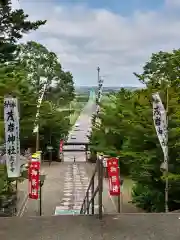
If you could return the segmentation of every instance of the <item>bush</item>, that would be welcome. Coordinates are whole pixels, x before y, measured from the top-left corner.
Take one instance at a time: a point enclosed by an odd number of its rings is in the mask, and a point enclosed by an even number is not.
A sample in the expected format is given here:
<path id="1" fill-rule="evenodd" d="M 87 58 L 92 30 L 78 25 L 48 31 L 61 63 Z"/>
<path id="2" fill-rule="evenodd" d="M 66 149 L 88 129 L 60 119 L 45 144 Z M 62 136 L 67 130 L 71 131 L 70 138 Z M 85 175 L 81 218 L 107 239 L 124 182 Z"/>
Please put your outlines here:
<path id="1" fill-rule="evenodd" d="M 151 189 L 147 186 L 140 183 L 137 183 L 133 186 L 132 191 L 132 203 L 133 203 L 138 207 L 146 211 L 147 212 L 164 212 L 164 205 L 162 204 L 164 201 L 164 196 L 161 192 L 157 190 Z"/>

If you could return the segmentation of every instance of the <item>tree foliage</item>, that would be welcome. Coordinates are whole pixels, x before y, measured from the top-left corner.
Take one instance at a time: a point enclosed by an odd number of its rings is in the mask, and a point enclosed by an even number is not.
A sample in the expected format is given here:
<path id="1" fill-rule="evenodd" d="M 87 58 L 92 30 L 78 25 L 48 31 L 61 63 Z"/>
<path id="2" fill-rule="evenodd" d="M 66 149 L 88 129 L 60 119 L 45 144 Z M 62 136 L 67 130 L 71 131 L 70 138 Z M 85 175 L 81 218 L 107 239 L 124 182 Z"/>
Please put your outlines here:
<path id="1" fill-rule="evenodd" d="M 5 0 L 7 1 L 1 1 L 0 4 L 0 30 L 2 34 L 1 33 L 0 42 L 0 63 L 4 63 L 7 61 L 12 61 L 12 59 L 15 59 L 17 52 L 16 53 L 17 47 L 17 41 L 22 38 L 23 34 L 28 32 L 32 30 L 35 30 L 39 28 L 39 26 L 43 25 L 47 22 L 45 21 L 38 21 L 32 22 L 28 20 L 27 21 L 28 16 L 22 9 L 14 10 L 13 12 L 11 5 L 11 1 L 9 0 Z"/>
<path id="2" fill-rule="evenodd" d="M 46 88 L 45 99 L 59 105 L 60 104 L 66 104 L 74 99 L 74 88 L 73 77 L 71 73 L 63 71 L 60 63 L 55 53 L 51 52 L 44 46 L 38 43 L 32 41 L 25 44 L 21 44 L 19 47 L 20 54 L 19 55 L 19 60 L 23 67 L 25 68 L 31 83 L 37 93 L 43 89 L 46 83 Z"/>
<path id="3" fill-rule="evenodd" d="M 28 147 L 35 146 L 35 139 L 32 132 L 34 125 L 37 108 L 37 101 L 39 97 L 40 91 L 46 82 L 48 82 L 47 87 L 48 91 L 53 84 L 54 91 L 61 87 L 61 83 L 64 90 L 64 94 L 63 101 L 67 104 L 70 102 L 71 98 L 66 97 L 66 92 L 70 92 L 73 97 L 74 88 L 68 89 L 69 85 L 69 78 L 67 77 L 67 85 L 65 76 L 71 74 L 64 72 L 59 68 L 57 72 L 56 69 L 57 65 L 60 66 L 55 54 L 50 52 L 50 56 L 54 55 L 54 62 L 52 60 L 52 65 L 55 61 L 54 67 L 51 68 L 52 76 L 49 72 L 46 76 L 46 66 L 47 62 L 45 60 L 43 68 L 43 61 L 41 67 L 43 70 L 42 74 L 44 78 L 43 80 L 37 73 L 37 69 L 33 67 L 36 60 L 28 63 L 27 65 L 23 65 L 22 62 L 18 65 L 12 65 L 4 66 L 4 68 L 0 68 L 0 73 L 1 79 L 0 83 L 1 87 L 0 93 L 1 99 L 1 106 L 2 118 L 3 116 L 3 107 L 2 102 L 5 94 L 10 94 L 15 96 L 19 98 L 20 105 L 20 115 L 21 119 L 20 123 L 21 129 L 21 146 Z M 67 112 L 58 112 L 59 105 L 57 105 L 57 97 L 52 96 L 48 99 L 42 104 L 40 111 L 40 116 L 39 121 L 41 137 L 41 142 L 46 143 L 45 136 L 47 136 L 47 130 L 48 126 L 53 126 L 54 130 L 51 134 L 55 133 L 57 142 L 57 132 L 59 136 L 58 141 L 63 134 L 67 133 L 69 127 L 69 121 L 67 117 Z M 46 47 L 40 46 L 40 50 L 36 52 L 36 56 L 38 59 L 38 53 L 40 58 L 42 53 L 41 49 L 45 49 L 48 56 L 49 53 Z M 62 82 L 59 76 L 64 74 L 65 75 Z M 59 82 L 56 86 L 56 84 L 55 79 Z M 28 60 L 25 57 L 24 61 Z M 49 141 L 49 137 L 47 143 L 47 145 Z M 36 78 L 37 82 L 35 83 Z M 0 120 L 3 121 L 3 118 Z"/>
<path id="4" fill-rule="evenodd" d="M 35 42 L 28 42 L 24 44 L 18 44 L 18 40 L 23 37 L 23 33 L 27 33 L 31 30 L 36 30 L 47 21 L 40 21 L 32 22 L 28 21 L 28 15 L 25 14 L 22 9 L 13 11 L 11 7 L 11 1 L 5 0 L 7 1 L 0 1 L 0 28 L 2 33 L 0 39 L 0 123 L 0 144 L 3 144 L 5 140 L 4 135 L 4 105 L 3 107 L 4 96 L 11 95 L 18 98 L 20 114 L 20 138 L 21 152 L 30 147 L 35 151 L 36 139 L 33 131 L 37 110 L 37 102 L 44 87 L 45 91 L 44 98 L 40 108 L 40 116 L 38 120 L 40 137 L 40 148 L 44 153 L 46 150 L 48 145 L 52 145 L 54 150 L 56 159 L 59 145 L 59 140 L 67 135 L 70 128 L 70 113 L 66 111 L 59 111 L 59 104 L 68 104 L 74 99 L 74 88 L 73 77 L 71 73 L 63 71 L 60 63 L 56 54 L 50 51 L 44 46 Z M 10 184 L 6 172 L 5 166 L 2 165 L 0 172 L 0 195 L 7 184 Z"/>
<path id="5" fill-rule="evenodd" d="M 163 161 L 163 154 L 155 130 L 152 115 L 152 93 L 158 91 L 165 107 L 167 103 L 166 98 L 166 89 L 169 89 L 168 115 L 169 121 L 169 141 L 168 145 L 169 149 L 169 207 L 170 211 L 175 210 L 180 208 L 180 197 L 178 193 L 180 186 L 179 169 L 180 171 L 180 160 L 179 156 L 180 148 L 179 134 L 180 128 L 180 123 L 179 119 L 180 115 L 179 98 L 180 91 L 179 88 L 179 77 L 180 57 L 180 51 L 175 49 L 172 53 L 161 52 L 152 55 L 150 61 L 145 64 L 142 74 L 136 74 L 140 81 L 145 84 L 145 89 L 141 89 L 133 91 L 122 89 L 117 93 L 110 95 L 109 103 L 102 103 L 99 123 L 94 126 L 90 139 L 92 144 L 92 151 L 99 151 L 109 155 L 116 155 L 120 157 L 121 169 L 122 174 L 130 174 L 131 178 L 136 182 L 133 188 L 132 197 L 134 203 L 139 207 L 149 212 L 164 212 L 164 201 L 165 177 L 161 171 L 160 166 Z"/>

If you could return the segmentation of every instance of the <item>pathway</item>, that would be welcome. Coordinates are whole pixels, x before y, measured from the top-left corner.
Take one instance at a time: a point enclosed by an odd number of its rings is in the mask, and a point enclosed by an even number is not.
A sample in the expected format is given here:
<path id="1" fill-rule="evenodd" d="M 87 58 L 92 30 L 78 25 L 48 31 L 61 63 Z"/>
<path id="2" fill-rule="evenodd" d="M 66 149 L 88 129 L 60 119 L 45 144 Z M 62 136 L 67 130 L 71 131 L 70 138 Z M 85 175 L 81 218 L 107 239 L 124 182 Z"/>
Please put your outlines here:
<path id="1" fill-rule="evenodd" d="M 66 142 L 71 143 L 79 143 L 77 142 L 88 143 L 89 141 L 87 135 L 89 135 L 89 132 L 91 128 L 91 118 L 94 112 L 95 108 L 95 102 L 93 102 L 91 98 L 90 98 L 88 102 L 84 108 L 76 122 L 75 126 L 72 129 L 69 134 L 68 141 Z M 85 162 L 86 160 L 85 152 L 64 152 L 64 162 L 73 162 L 74 158 L 75 158 L 77 162 Z M 73 149 L 81 149 L 82 146 L 70 146 L 66 145 L 68 146 L 64 146 L 64 150 Z M 76 124 L 80 125 L 79 126 L 78 129 L 75 128 Z M 73 140 L 72 138 L 73 135 Z"/>
<path id="2" fill-rule="evenodd" d="M 94 169 L 94 165 L 84 162 L 86 161 L 84 152 L 64 152 L 64 163 L 53 163 L 50 167 L 46 164 L 42 167 L 47 175 L 44 185 L 42 188 L 42 215 L 47 216 L 58 214 L 66 214 L 71 211 L 75 211 L 79 213 L 86 191 L 88 187 L 91 176 Z M 71 142 L 75 141 L 71 139 L 71 134 L 76 134 L 76 142 L 88 142 L 87 134 L 89 129 L 91 128 L 91 117 L 94 111 L 95 107 L 94 103 L 91 98 L 81 113 L 77 121 L 80 125 L 80 131 L 74 131 L 74 128 L 69 135 L 68 141 Z M 39 215 L 39 201 L 27 199 L 23 207 L 20 211 L 19 216 L 35 216 Z M 105 180 L 103 196 L 104 206 L 104 210 L 111 213 L 115 212 L 115 207 L 113 203 L 108 194 L 108 187 Z M 82 162 L 74 164 L 73 162 L 75 156 L 77 162 Z M 95 210 L 98 209 L 98 205 L 96 203 Z M 97 197 L 94 202 L 97 203 Z M 97 178 L 96 183 L 97 185 Z"/>
<path id="3" fill-rule="evenodd" d="M 64 186 L 63 197 L 59 206 L 56 207 L 55 215 L 56 214 L 60 214 L 67 213 L 71 211 L 73 211 L 76 213 L 80 213 L 81 206 L 84 199 L 87 188 L 88 188 L 90 176 L 88 178 L 86 170 L 86 164 L 69 164 L 67 167 L 67 172 L 65 173 Z M 96 208 L 98 208 L 98 205 L 96 205 Z"/>

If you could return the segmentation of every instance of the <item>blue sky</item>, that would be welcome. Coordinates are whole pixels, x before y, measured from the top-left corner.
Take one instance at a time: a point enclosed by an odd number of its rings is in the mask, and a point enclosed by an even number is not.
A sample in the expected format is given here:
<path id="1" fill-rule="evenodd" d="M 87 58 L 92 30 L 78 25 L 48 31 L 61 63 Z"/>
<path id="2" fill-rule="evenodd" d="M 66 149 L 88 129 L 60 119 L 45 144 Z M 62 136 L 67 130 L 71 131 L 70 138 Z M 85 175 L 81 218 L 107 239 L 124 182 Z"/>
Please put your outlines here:
<path id="1" fill-rule="evenodd" d="M 59 0 L 59 3 L 62 4 L 66 5 L 69 4 L 73 5 L 78 4 L 84 4 L 91 8 L 97 9 L 98 8 L 104 8 L 108 10 L 110 10 L 116 13 L 121 14 L 125 16 L 127 15 L 131 15 L 134 11 L 139 10 L 143 11 L 156 10 L 160 8 L 164 5 L 164 0 L 85 0 L 71 0 L 63 1 Z"/>
<path id="2" fill-rule="evenodd" d="M 169 51 L 180 46 L 180 32 L 177 30 L 180 29 L 180 0 L 93 0 L 89 1 L 69 0 L 64 1 L 58 0 L 30 0 L 20 1 L 20 6 L 17 0 L 12 0 L 14 9 L 20 7 L 29 15 L 31 19 L 47 19 L 47 24 L 36 31 L 25 36 L 23 40 L 25 42 L 31 40 L 37 41 L 56 53 L 64 69 L 72 72 L 76 86 L 84 85 L 89 86 L 97 84 L 97 66 L 101 67 L 101 75 L 104 79 L 105 86 L 139 86 L 141 85 L 132 72 L 141 73 L 144 63 L 149 60 L 152 54 L 159 51 Z"/>

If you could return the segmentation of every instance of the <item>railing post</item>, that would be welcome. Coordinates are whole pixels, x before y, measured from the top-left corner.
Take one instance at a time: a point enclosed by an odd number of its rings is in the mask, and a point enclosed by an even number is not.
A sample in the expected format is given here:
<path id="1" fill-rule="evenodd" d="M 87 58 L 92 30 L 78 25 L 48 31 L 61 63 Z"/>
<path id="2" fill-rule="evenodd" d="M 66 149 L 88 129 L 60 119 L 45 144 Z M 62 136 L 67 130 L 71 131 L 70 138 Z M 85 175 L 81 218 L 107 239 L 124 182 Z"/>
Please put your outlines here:
<path id="1" fill-rule="evenodd" d="M 87 153 L 88 149 L 88 145 L 86 143 L 85 148 L 86 161 L 88 161 L 88 157 Z"/>
<path id="2" fill-rule="evenodd" d="M 83 214 L 86 214 L 87 206 L 86 207 L 87 203 L 86 205 L 86 200 L 85 198 L 84 205 L 84 210 Z"/>
<path id="3" fill-rule="evenodd" d="M 98 162 L 98 179 L 99 195 L 99 200 L 98 198 L 99 202 L 98 200 L 99 204 L 99 219 L 102 219 L 102 199 L 103 183 L 103 178 L 102 174 L 103 176 L 102 165 L 102 158 L 100 155 L 97 160 Z"/>
<path id="4" fill-rule="evenodd" d="M 92 183 L 91 194 L 91 199 L 94 194 L 94 179 L 93 177 Z M 92 200 L 92 204 L 91 209 L 92 215 L 94 215 L 94 197 Z"/>
<path id="5" fill-rule="evenodd" d="M 121 211 L 121 184 L 120 171 L 120 163 L 119 162 L 120 162 L 118 158 L 118 169 L 119 174 L 118 174 L 120 181 L 120 194 L 118 196 L 118 213 L 122 212 Z"/>
<path id="6" fill-rule="evenodd" d="M 89 216 L 89 191 L 87 191 L 87 201 L 86 199 L 87 207 L 87 213 Z"/>

